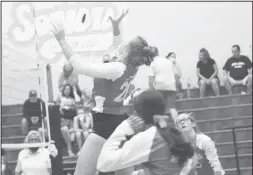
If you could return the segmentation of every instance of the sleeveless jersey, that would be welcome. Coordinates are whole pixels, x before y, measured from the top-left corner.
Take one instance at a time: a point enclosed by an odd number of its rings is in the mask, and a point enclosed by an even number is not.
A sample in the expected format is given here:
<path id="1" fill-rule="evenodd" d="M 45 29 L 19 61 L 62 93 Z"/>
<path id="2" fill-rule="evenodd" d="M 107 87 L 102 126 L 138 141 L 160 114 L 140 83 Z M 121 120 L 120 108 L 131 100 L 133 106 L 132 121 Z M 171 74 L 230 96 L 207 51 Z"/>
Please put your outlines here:
<path id="1" fill-rule="evenodd" d="M 127 67 L 122 76 L 117 79 L 114 81 L 106 79 L 102 79 L 96 78 L 94 80 L 94 85 L 92 93 L 93 98 L 95 98 L 96 102 L 96 106 L 93 110 L 96 112 L 111 114 L 119 115 L 123 115 L 124 113 L 122 109 L 123 105 L 123 101 L 126 97 L 128 94 L 130 89 L 131 83 L 137 71 L 135 68 L 128 66 L 130 67 Z"/>

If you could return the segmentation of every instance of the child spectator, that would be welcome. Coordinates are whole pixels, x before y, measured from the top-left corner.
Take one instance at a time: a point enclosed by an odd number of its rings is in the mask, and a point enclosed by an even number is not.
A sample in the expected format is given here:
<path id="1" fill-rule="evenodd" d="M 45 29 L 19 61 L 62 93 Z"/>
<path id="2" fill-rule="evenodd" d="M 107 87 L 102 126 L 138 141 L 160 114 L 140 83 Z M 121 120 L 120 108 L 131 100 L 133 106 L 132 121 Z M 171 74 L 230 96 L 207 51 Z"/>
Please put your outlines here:
<path id="1" fill-rule="evenodd" d="M 218 71 L 217 65 L 215 61 L 211 58 L 210 57 L 209 52 L 204 48 L 202 48 L 199 53 L 199 60 L 197 64 L 197 71 L 198 81 L 200 89 L 200 97 L 203 98 L 205 93 L 206 89 L 207 86 L 211 86 L 216 96 L 219 96 L 220 94 L 219 84 Z"/>
<path id="2" fill-rule="evenodd" d="M 223 68 L 224 72 L 224 84 L 227 90 L 230 95 L 232 94 L 232 87 L 235 85 L 243 85 L 247 86 L 247 90 L 249 94 L 252 90 L 252 63 L 249 58 L 243 55 L 240 55 L 240 49 L 239 45 L 234 45 L 232 48 L 232 52 L 233 56 L 232 57 L 228 59 Z"/>
<path id="3" fill-rule="evenodd" d="M 37 97 L 37 91 L 35 90 L 31 90 L 29 93 L 29 98 L 24 102 L 23 109 L 23 113 L 21 125 L 22 125 L 21 130 L 22 130 L 22 134 L 25 135 L 31 130 L 38 130 L 43 135 L 42 122 L 44 122 L 44 126 L 46 129 L 46 120 L 45 118 L 46 114 L 46 110 L 44 101 Z M 44 133 L 46 133 L 45 130 Z"/>
<path id="4" fill-rule="evenodd" d="M 77 115 L 78 116 L 74 117 L 74 129 L 76 134 L 76 138 L 79 149 L 80 150 L 84 142 L 88 136 L 89 134 L 93 132 L 93 119 L 92 115 L 90 111 L 90 106 L 79 106 L 78 110 L 77 111 Z"/>
<path id="5" fill-rule="evenodd" d="M 71 129 L 73 129 L 73 119 L 76 115 L 76 100 L 78 98 L 78 96 L 76 92 L 72 86 L 68 84 L 66 85 L 65 85 L 61 94 L 58 98 L 57 100 L 57 104 L 60 106 L 60 112 L 62 115 L 63 116 L 61 120 L 61 129 L 64 140 L 66 142 L 68 153 L 70 156 L 74 155 L 72 151 L 71 140 Z M 80 99 L 77 100 L 78 101 L 80 101 Z"/>

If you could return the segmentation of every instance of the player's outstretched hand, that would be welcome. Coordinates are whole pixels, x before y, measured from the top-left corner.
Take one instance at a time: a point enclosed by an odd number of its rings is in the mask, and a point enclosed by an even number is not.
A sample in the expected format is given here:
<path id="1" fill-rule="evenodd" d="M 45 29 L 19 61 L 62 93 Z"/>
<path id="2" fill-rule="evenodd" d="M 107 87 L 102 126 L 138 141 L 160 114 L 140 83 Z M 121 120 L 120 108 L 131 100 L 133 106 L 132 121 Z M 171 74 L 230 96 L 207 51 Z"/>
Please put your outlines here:
<path id="1" fill-rule="evenodd" d="M 50 26 L 49 31 L 51 31 L 54 35 L 57 40 L 60 41 L 65 39 L 65 33 L 64 28 L 62 23 L 58 21 L 52 21 Z"/>
<path id="2" fill-rule="evenodd" d="M 124 9 L 121 15 L 119 15 L 121 16 L 116 19 L 113 19 L 111 16 L 107 19 L 110 20 L 113 26 L 115 25 L 119 25 L 119 24 L 126 15 L 128 14 L 129 10 L 128 8 L 125 12 Z"/>

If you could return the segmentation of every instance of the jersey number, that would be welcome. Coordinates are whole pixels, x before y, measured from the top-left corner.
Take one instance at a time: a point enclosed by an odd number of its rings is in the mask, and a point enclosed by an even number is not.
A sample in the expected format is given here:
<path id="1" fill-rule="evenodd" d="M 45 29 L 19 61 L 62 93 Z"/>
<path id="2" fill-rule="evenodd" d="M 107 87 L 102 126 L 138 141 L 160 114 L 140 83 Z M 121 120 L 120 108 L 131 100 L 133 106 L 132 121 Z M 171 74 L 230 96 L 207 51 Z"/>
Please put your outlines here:
<path id="1" fill-rule="evenodd" d="M 131 77 L 125 81 L 122 85 L 120 89 L 124 91 L 118 95 L 114 100 L 116 102 L 121 102 L 125 99 L 127 94 L 132 81 L 134 77 Z"/>

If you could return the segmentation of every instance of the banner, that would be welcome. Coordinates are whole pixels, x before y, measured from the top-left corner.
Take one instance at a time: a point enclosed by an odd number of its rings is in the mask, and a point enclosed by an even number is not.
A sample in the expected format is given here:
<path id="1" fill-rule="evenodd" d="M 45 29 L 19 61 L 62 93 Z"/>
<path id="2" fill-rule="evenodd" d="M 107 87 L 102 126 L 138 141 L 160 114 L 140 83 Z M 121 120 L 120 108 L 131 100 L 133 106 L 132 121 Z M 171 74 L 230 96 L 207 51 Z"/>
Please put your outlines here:
<path id="1" fill-rule="evenodd" d="M 62 50 L 52 34 L 49 30 L 50 22 L 56 20 L 61 21 L 65 27 L 66 35 L 66 39 L 75 52 L 86 56 L 103 55 L 112 45 L 113 41 L 111 24 L 108 20 L 109 16 L 119 16 L 119 10 L 115 4 L 106 2 L 102 2 L 86 3 L 88 2 L 56 3 L 58 4 L 44 9 L 39 9 L 35 7 L 35 3 L 28 2 L 26 3 L 14 3 L 11 12 L 13 21 L 8 34 L 10 40 L 14 45 L 18 45 L 24 47 L 36 41 L 37 43 L 38 58 L 49 63 L 57 63 L 62 56 Z M 81 21 L 84 15 L 86 15 L 85 21 Z"/>

